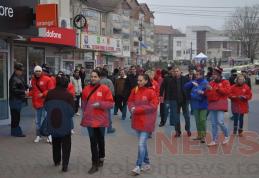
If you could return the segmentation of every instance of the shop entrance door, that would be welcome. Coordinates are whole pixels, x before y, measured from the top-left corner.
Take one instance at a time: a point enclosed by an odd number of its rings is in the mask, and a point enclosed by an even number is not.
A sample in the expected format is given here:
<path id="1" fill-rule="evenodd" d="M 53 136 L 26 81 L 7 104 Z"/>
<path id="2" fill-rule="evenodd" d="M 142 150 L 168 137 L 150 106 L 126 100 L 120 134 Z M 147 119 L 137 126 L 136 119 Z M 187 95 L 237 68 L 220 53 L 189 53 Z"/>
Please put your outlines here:
<path id="1" fill-rule="evenodd" d="M 8 52 L 4 52 L 0 51 L 0 109 L 0 125 L 5 124 L 7 124 L 9 121 L 9 114 L 8 97 Z"/>

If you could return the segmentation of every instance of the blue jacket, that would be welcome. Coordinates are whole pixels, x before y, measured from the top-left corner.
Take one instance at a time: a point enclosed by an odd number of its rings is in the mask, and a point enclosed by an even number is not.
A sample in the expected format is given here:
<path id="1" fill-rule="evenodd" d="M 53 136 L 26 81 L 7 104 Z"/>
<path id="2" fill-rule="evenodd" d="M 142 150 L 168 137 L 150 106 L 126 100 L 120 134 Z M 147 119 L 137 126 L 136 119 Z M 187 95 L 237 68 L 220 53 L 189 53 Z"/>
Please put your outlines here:
<path id="1" fill-rule="evenodd" d="M 208 108 L 208 104 L 207 97 L 203 94 L 199 94 L 198 92 L 199 90 L 204 91 L 205 91 L 208 84 L 208 81 L 205 79 L 197 79 L 199 80 L 194 80 L 190 81 L 184 85 L 185 89 L 191 89 L 191 105 L 193 109 L 206 109 Z M 194 86 L 192 82 L 194 82 L 198 83 L 198 86 Z"/>

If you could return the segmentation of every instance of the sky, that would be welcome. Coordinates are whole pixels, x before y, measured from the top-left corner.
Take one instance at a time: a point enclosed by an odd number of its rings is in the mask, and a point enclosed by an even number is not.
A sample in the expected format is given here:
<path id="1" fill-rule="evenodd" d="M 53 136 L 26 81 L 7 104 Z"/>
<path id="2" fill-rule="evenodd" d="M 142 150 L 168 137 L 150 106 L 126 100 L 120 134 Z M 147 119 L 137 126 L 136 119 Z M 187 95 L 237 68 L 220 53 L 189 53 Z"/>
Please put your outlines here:
<path id="1" fill-rule="evenodd" d="M 147 3 L 151 11 L 155 11 L 155 25 L 168 25 L 185 32 L 185 27 L 192 25 L 204 25 L 209 26 L 216 29 L 223 30 L 227 19 L 234 15 L 233 13 L 237 7 L 250 6 L 257 4 L 259 4 L 259 0 L 138 0 L 139 3 Z"/>

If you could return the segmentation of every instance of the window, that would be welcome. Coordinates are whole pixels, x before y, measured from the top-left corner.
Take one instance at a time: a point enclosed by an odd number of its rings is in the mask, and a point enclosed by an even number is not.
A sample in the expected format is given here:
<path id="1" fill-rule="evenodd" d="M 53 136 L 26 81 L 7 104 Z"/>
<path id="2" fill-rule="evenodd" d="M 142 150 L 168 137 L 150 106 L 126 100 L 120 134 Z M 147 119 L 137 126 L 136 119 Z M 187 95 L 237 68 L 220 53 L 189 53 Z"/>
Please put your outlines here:
<path id="1" fill-rule="evenodd" d="M 177 47 L 181 47 L 181 41 L 177 41 Z"/>
<path id="2" fill-rule="evenodd" d="M 91 24 L 88 28 L 88 31 L 91 32 L 96 33 L 97 31 L 97 27 L 92 25 Z"/>
<path id="3" fill-rule="evenodd" d="M 29 63 L 29 76 L 31 76 L 32 75 L 34 71 L 33 71 L 35 66 L 37 65 L 41 65 L 40 66 L 44 63 L 44 48 L 28 47 L 28 51 Z"/>
<path id="4" fill-rule="evenodd" d="M 27 83 L 27 70 L 28 72 L 27 67 L 27 52 L 26 47 L 20 46 L 14 46 L 14 61 L 17 62 L 22 63 L 24 67 L 24 79 Z"/>
<path id="5" fill-rule="evenodd" d="M 176 56 L 179 57 L 183 54 L 182 53 L 179 49 L 177 52 L 176 50 Z"/>
<path id="6" fill-rule="evenodd" d="M 121 34 L 122 30 L 121 29 L 113 28 L 113 34 Z"/>
<path id="7" fill-rule="evenodd" d="M 96 19 L 98 18 L 98 12 L 91 10 L 82 10 L 82 14 L 87 17 L 89 18 Z"/>
<path id="8" fill-rule="evenodd" d="M 126 51 L 130 51 L 130 47 L 128 46 L 123 46 L 123 50 Z"/>
<path id="9" fill-rule="evenodd" d="M 105 28 L 102 28 L 102 35 L 106 35 L 105 30 Z"/>

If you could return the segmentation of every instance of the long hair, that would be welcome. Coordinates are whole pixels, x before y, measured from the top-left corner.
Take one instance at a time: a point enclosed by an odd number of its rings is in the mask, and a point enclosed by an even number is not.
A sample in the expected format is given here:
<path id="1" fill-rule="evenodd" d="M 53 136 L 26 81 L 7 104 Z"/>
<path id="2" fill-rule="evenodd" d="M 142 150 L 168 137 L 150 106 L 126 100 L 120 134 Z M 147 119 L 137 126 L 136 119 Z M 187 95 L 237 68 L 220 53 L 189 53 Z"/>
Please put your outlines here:
<path id="1" fill-rule="evenodd" d="M 141 74 L 138 76 L 143 76 L 144 80 L 148 81 L 147 82 L 145 85 L 145 87 L 152 87 L 152 83 L 149 76 L 146 74 Z"/>

